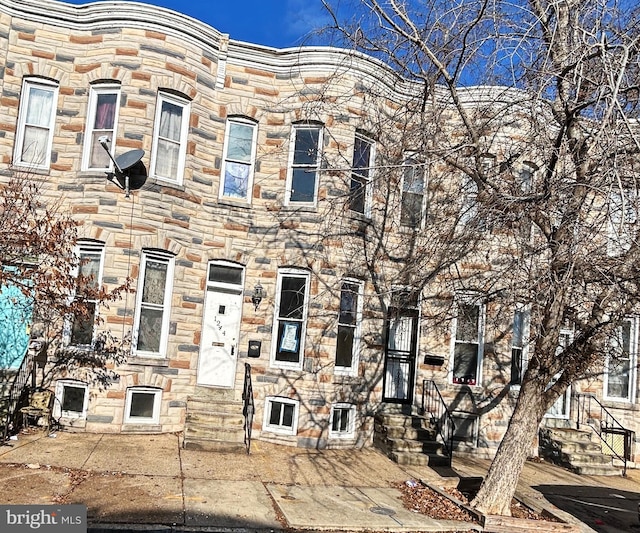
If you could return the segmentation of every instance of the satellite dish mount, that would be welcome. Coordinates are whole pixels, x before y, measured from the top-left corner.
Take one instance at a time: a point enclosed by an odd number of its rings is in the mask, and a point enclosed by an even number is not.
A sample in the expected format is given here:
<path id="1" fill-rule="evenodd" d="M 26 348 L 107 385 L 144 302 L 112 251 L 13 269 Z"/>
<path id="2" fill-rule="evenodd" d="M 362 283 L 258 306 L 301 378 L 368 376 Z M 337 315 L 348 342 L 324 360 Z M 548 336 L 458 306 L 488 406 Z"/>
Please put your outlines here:
<path id="1" fill-rule="evenodd" d="M 125 197 L 129 198 L 131 190 L 136 190 L 140 188 L 144 185 L 147 176 L 146 169 L 141 160 L 145 153 L 144 150 L 139 149 L 131 150 L 115 158 L 111 154 L 108 144 L 112 141 L 106 136 L 99 136 L 98 141 L 105 151 L 114 165 L 114 172 L 107 172 L 107 178 L 125 192 Z"/>

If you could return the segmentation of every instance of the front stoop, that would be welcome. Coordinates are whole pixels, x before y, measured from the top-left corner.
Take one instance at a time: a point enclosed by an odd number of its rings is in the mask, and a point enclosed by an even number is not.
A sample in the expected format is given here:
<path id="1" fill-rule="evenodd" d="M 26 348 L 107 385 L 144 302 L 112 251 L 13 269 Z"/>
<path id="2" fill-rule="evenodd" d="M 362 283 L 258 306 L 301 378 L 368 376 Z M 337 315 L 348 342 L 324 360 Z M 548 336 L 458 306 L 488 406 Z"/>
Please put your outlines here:
<path id="1" fill-rule="evenodd" d="M 187 397 L 187 405 L 183 447 L 187 449 L 210 451 L 246 451 L 244 440 L 244 430 L 243 403 L 235 391 L 223 389 L 204 389 L 196 395 Z"/>
<path id="2" fill-rule="evenodd" d="M 374 445 L 394 461 L 401 465 L 424 466 L 447 466 L 450 462 L 448 457 L 443 451 L 442 444 L 437 441 L 437 432 L 427 417 L 414 414 L 407 414 L 400 412 L 380 412 L 375 415 L 374 422 Z"/>
<path id="3" fill-rule="evenodd" d="M 541 457 L 581 475 L 618 476 L 622 474 L 622 469 L 613 465 L 611 456 L 602 453 L 601 444 L 592 441 L 592 431 L 563 428 L 541 428 L 539 434 L 539 453 Z"/>

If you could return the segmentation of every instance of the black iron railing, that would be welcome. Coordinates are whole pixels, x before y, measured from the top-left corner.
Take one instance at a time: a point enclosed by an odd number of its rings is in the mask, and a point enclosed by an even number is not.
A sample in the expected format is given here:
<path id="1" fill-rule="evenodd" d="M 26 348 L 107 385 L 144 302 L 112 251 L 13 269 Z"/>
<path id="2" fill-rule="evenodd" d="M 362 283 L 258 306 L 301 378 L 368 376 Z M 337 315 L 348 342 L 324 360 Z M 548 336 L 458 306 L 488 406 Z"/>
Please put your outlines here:
<path id="1" fill-rule="evenodd" d="M 598 400 L 593 394 L 577 393 L 575 397 L 577 401 L 577 429 L 580 429 L 581 424 L 590 426 L 599 437 L 604 446 L 610 451 L 607 455 L 611 455 L 619 460 L 623 463 L 623 475 L 626 475 L 627 462 L 630 458 L 632 432 L 620 424 L 615 418 Z"/>
<path id="2" fill-rule="evenodd" d="M 421 410 L 421 414 L 430 416 L 431 420 L 439 434 L 450 463 L 451 463 L 453 451 L 453 442 L 455 426 L 452 416 L 435 382 L 431 380 L 423 380 Z"/>
<path id="3" fill-rule="evenodd" d="M 243 405 L 244 427 L 244 441 L 248 454 L 250 453 L 251 439 L 251 433 L 254 413 L 255 409 L 254 404 L 254 400 L 252 387 L 251 370 L 251 365 L 245 362 L 245 370 L 243 391 L 242 395 Z"/>
<path id="4" fill-rule="evenodd" d="M 26 350 L 20 366 L 14 377 L 6 397 L 6 411 L 3 432 L 2 443 L 8 439 L 10 433 L 17 423 L 16 413 L 18 408 L 21 404 L 21 400 L 29 388 L 29 380 L 33 380 L 35 376 L 34 372 L 35 356 L 39 349 L 31 349 L 31 341 Z M 36 383 L 30 383 L 33 389 Z"/>

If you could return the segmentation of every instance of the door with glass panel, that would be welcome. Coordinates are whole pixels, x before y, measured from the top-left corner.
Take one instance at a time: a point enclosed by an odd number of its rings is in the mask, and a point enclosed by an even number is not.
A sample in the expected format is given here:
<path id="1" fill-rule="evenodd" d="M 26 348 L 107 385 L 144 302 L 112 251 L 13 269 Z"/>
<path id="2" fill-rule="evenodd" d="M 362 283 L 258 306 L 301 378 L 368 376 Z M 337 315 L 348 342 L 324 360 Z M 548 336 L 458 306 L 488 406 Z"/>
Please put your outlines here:
<path id="1" fill-rule="evenodd" d="M 219 263 L 210 263 L 209 268 L 205 300 L 202 332 L 197 377 L 197 385 L 232 388 L 234 386 L 236 370 L 238 345 L 243 297 L 244 268 L 235 265 Z"/>
<path id="2" fill-rule="evenodd" d="M 415 368 L 416 362 L 417 340 L 418 310 L 414 309 L 390 308 L 387 321 L 383 392 L 383 401 L 391 403 L 412 404 L 415 382 Z"/>
<path id="3" fill-rule="evenodd" d="M 570 414 L 571 400 L 571 386 L 569 385 L 563 394 L 559 396 L 552 406 L 547 412 L 545 416 L 551 418 L 568 419 Z M 573 342 L 573 329 L 564 329 L 560 331 L 559 341 L 559 345 L 556 352 L 559 353 Z M 548 389 L 555 384 L 562 374 L 556 374 L 546 388 Z"/>

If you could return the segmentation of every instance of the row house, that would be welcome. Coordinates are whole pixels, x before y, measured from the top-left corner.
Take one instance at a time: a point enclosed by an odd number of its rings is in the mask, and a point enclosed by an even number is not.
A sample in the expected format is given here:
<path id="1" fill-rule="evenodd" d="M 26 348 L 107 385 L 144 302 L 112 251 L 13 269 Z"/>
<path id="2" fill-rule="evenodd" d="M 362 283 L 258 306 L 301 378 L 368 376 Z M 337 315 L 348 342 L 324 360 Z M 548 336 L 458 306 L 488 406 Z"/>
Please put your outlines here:
<path id="1" fill-rule="evenodd" d="M 106 309 L 98 309 L 100 324 L 75 322 L 64 335 L 67 345 L 90 349 L 100 328 L 131 339 L 130 353 L 107 388 L 98 388 L 76 375 L 60 375 L 49 385 L 54 394 L 53 417 L 69 430 L 95 432 L 185 432 L 185 443 L 200 446 L 231 438 L 211 421 L 220 405 L 240 402 L 249 364 L 254 398 L 253 438 L 302 447 L 363 446 L 373 442 L 375 413 L 393 407 L 408 414 L 420 410 L 428 382 L 436 383 L 456 423 L 455 440 L 457 448 L 490 457 L 502 438 L 528 355 L 528 309 L 511 308 L 505 335 L 499 335 L 491 303 L 470 294 L 455 297 L 450 319 L 437 328 L 427 327 L 425 295 L 412 290 L 405 265 L 382 253 L 377 264 L 365 261 L 379 224 L 387 223 L 388 247 L 427 225 L 427 181 L 438 167 L 420 158 L 417 142 L 409 146 L 389 124 L 406 120 L 413 87 L 377 60 L 352 52 L 322 46 L 280 50 L 239 42 L 194 19 L 153 6 L 124 2 L 75 6 L 52 0 L 0 0 L 1 85 L 0 158 L 2 180 L 20 173 L 39 182 L 44 197 L 63 206 L 81 224 L 77 252 L 84 272 L 109 287 L 133 278 L 135 291 Z M 606 372 L 598 394 L 610 402 L 629 427 L 635 427 L 636 363 L 631 354 L 626 369 Z M 114 161 L 137 168 L 127 195 L 113 180 Z M 572 404 L 569 390 L 548 415 L 555 425 L 569 424 Z M 622 331 L 626 344 L 638 344 L 636 320 Z M 536 172 L 534 163 L 521 162 L 519 178 L 525 182 Z M 506 391 L 496 402 L 492 392 L 497 382 Z M 456 195 L 463 204 L 473 198 L 473 191 Z"/>

